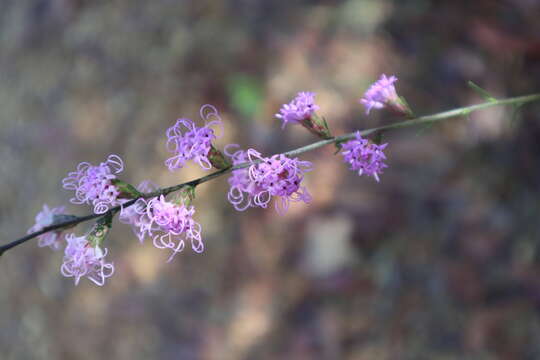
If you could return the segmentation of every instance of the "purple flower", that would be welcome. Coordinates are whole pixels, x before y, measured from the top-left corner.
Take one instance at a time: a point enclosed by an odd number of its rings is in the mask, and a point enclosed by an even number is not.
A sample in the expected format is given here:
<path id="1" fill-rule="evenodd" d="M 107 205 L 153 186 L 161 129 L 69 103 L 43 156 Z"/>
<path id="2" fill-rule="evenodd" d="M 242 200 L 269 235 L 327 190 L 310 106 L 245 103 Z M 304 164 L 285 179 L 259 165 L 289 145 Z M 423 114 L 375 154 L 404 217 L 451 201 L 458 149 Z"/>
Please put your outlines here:
<path id="1" fill-rule="evenodd" d="M 250 207 L 256 206 L 253 199 L 258 193 L 262 192 L 263 189 L 250 179 L 248 167 L 232 171 L 232 174 L 228 180 L 230 188 L 227 196 L 229 201 L 237 211 L 243 211 Z M 230 144 L 225 147 L 225 154 L 232 158 L 233 166 L 240 164 L 249 162 L 249 159 L 245 150 L 238 150 L 233 153 L 228 153 L 228 148 L 239 147 L 237 144 Z"/>
<path id="2" fill-rule="evenodd" d="M 164 162 L 170 171 L 182 168 L 188 160 L 192 160 L 198 163 L 203 169 L 207 170 L 211 169 L 212 164 L 208 157 L 212 146 L 212 141 L 217 138 L 210 126 L 215 125 L 223 125 L 217 109 L 213 106 L 208 104 L 201 107 L 200 112 L 201 117 L 205 122 L 204 127 L 197 127 L 192 120 L 185 118 L 178 119 L 175 125 L 169 128 L 166 133 L 167 137 L 167 150 L 174 155 Z"/>
<path id="3" fill-rule="evenodd" d="M 84 275 L 94 283 L 100 286 L 104 286 L 105 279 L 113 275 L 114 271 L 114 264 L 105 262 L 105 257 L 107 254 L 107 249 L 102 250 L 98 245 L 92 246 L 85 236 L 77 237 L 73 233 L 66 235 L 67 244 L 61 268 L 62 275 L 66 277 L 74 277 L 76 286 Z"/>
<path id="4" fill-rule="evenodd" d="M 63 206 L 50 209 L 45 203 L 43 206 L 43 210 L 38 213 L 35 218 L 35 224 L 28 230 L 28 234 L 39 231 L 48 226 L 52 225 L 54 222 L 54 216 L 62 214 L 65 211 L 65 207 Z M 61 235 L 61 229 L 56 231 L 51 231 L 44 234 L 38 236 L 38 246 L 43 247 L 48 246 L 55 251 L 60 249 L 61 243 L 60 239 Z"/>
<path id="5" fill-rule="evenodd" d="M 379 181 L 379 174 L 382 174 L 383 169 L 387 167 L 384 161 L 386 157 L 383 151 L 388 144 L 376 145 L 361 137 L 360 132 L 356 132 L 356 139 L 354 139 L 342 144 L 342 153 L 345 162 L 349 164 L 351 170 L 358 171 L 359 176 L 360 175 L 366 174 L 374 177 L 377 182 Z"/>
<path id="6" fill-rule="evenodd" d="M 77 171 L 69 173 L 67 177 L 62 180 L 63 188 L 69 190 L 75 190 L 75 197 L 69 200 L 75 204 L 81 204 L 85 203 L 94 205 L 94 213 L 99 214 L 105 213 L 110 207 L 120 204 L 118 197 L 120 193 L 117 186 L 113 185 L 113 181 L 117 178 L 115 174 L 120 173 L 124 167 L 122 159 L 116 155 L 109 155 L 106 161 L 97 166 L 95 166 L 87 162 L 83 162 L 78 165 Z"/>
<path id="7" fill-rule="evenodd" d="M 160 249 L 170 249 L 172 253 L 167 262 L 171 261 L 175 254 L 180 252 L 184 249 L 186 240 L 190 240 L 192 248 L 195 252 L 200 253 L 204 251 L 204 245 L 201 238 L 201 226 L 193 220 L 193 215 L 196 209 L 192 206 L 188 206 L 167 201 L 163 195 L 158 198 L 153 198 L 147 202 L 147 215 L 150 222 L 146 225 L 146 229 L 153 237 L 153 245 Z M 161 232 L 161 234 L 153 235 L 155 231 Z"/>
<path id="8" fill-rule="evenodd" d="M 279 197 L 275 203 L 276 211 L 282 216 L 287 210 L 291 201 L 303 201 L 307 203 L 311 202 L 311 197 L 306 188 L 300 185 L 306 172 L 311 170 L 311 163 L 307 161 L 301 161 L 296 158 L 292 159 L 282 154 L 278 154 L 271 157 L 264 157 L 253 148 L 246 151 L 239 150 L 232 155 L 233 163 L 237 165 L 249 161 L 252 165 L 247 168 L 235 170 L 229 179 L 230 189 L 228 195 L 228 199 L 235 208 L 240 211 L 256 206 L 266 208 L 273 196 Z"/>
<path id="9" fill-rule="evenodd" d="M 299 92 L 295 98 L 288 104 L 284 104 L 281 108 L 279 113 L 274 116 L 282 120 L 282 130 L 288 122 L 297 123 L 310 118 L 315 111 L 320 108 L 314 103 L 314 99 L 315 93 L 309 92 Z"/>
<path id="10" fill-rule="evenodd" d="M 368 115 L 372 108 L 378 109 L 382 109 L 387 104 L 395 104 L 399 103 L 399 99 L 393 84 L 398 80 L 395 76 L 386 77 L 386 75 L 382 74 L 380 79 L 371 85 L 369 89 L 365 92 L 364 96 L 360 101 L 366 108 L 366 114 Z"/>
<path id="11" fill-rule="evenodd" d="M 147 214 L 146 205 L 146 201 L 143 199 L 138 199 L 134 204 L 126 208 L 122 208 L 119 217 L 120 222 L 131 225 L 133 231 L 141 243 L 143 242 L 151 227 L 150 224 L 151 222 Z M 137 190 L 143 193 L 146 193 L 154 191 L 158 189 L 157 185 L 149 181 L 143 181 L 137 186 Z"/>

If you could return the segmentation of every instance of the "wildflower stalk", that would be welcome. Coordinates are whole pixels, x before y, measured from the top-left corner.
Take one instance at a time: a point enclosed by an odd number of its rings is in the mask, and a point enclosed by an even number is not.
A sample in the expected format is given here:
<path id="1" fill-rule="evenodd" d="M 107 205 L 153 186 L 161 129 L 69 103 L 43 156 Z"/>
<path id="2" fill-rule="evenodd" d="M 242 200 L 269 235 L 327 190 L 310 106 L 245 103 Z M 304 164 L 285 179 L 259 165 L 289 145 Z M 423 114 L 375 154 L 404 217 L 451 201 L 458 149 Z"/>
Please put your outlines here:
<path id="1" fill-rule="evenodd" d="M 230 165 L 203 177 L 184 183 L 142 194 L 138 197 L 132 199 L 120 205 L 109 208 L 104 214 L 92 214 L 84 216 L 70 216 L 64 221 L 58 222 L 6 244 L 0 246 L 0 256 L 11 249 L 45 233 L 74 226 L 80 223 L 92 220 L 98 218 L 106 219 L 111 218 L 123 208 L 131 206 L 139 199 L 147 199 L 169 194 L 177 191 L 186 187 L 194 187 L 235 170 L 248 167 L 258 161 L 253 161 L 231 166 Z M 540 93 L 523 96 L 501 99 L 492 99 L 483 103 L 463 107 L 430 115 L 424 116 L 379 127 L 367 129 L 359 132 L 361 136 L 384 132 L 389 130 L 409 127 L 436 122 L 468 115 L 472 112 L 494 106 L 503 105 L 509 105 L 518 106 L 531 102 L 540 101 Z M 330 144 L 338 144 L 356 138 L 357 131 L 317 142 L 284 153 L 284 155 L 291 157 L 323 147 Z"/>

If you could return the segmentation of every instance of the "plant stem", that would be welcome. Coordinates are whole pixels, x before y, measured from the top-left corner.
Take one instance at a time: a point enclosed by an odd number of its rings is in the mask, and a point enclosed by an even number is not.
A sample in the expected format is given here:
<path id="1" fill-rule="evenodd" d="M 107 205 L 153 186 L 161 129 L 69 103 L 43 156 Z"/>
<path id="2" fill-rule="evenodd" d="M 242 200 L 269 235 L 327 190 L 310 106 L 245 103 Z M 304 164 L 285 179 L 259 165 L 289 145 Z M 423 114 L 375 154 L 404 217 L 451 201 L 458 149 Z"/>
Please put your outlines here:
<path id="1" fill-rule="evenodd" d="M 0 246 L 0 257 L 5 252 L 34 238 L 50 231 L 55 231 L 94 219 L 109 216 L 113 216 L 123 208 L 131 206 L 139 199 L 146 199 L 175 192 L 186 186 L 192 186 L 194 187 L 235 170 L 249 167 L 253 163 L 247 162 L 222 169 L 200 178 L 192 180 L 188 182 L 157 190 L 153 192 L 144 194 L 140 197 L 129 201 L 121 205 L 111 208 L 105 214 L 94 214 L 78 217 L 48 226 L 39 231 L 27 235 L 4 245 Z M 364 130 L 359 132 L 362 136 L 393 129 L 409 127 L 428 123 L 432 123 L 469 114 L 471 112 L 498 105 L 520 105 L 540 100 L 540 94 L 534 94 L 525 96 L 502 99 L 497 99 L 478 104 L 455 109 L 379 127 Z M 320 141 L 283 153 L 290 157 L 298 155 L 330 144 L 339 143 L 355 138 L 356 132 L 346 134 Z"/>

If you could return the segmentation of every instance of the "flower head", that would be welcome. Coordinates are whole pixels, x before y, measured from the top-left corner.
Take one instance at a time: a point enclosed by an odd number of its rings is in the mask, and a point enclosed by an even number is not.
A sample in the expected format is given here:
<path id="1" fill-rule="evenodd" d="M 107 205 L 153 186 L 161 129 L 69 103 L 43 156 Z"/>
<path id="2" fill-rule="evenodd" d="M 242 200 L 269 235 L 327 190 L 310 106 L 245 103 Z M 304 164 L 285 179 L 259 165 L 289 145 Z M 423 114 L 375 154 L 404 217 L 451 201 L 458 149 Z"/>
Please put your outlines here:
<path id="1" fill-rule="evenodd" d="M 290 103 L 282 105 L 280 112 L 274 116 L 282 120 L 282 127 L 283 129 L 288 122 L 298 123 L 308 119 L 312 116 L 315 111 L 319 109 L 319 106 L 314 103 L 314 99 L 315 93 L 309 92 L 299 92 L 297 95 Z"/>
<path id="2" fill-rule="evenodd" d="M 246 168 L 234 170 L 228 180 L 230 187 L 227 197 L 229 201 L 237 211 L 243 211 L 250 207 L 256 206 L 253 199 L 256 195 L 263 191 L 263 189 L 250 179 L 248 167 Z M 238 150 L 233 153 L 228 153 L 228 148 L 239 147 L 237 144 L 230 144 L 225 147 L 225 152 L 232 160 L 233 165 L 236 165 L 249 162 L 249 159 L 245 150 Z"/>
<path id="3" fill-rule="evenodd" d="M 370 114 L 369 113 L 373 108 L 377 109 L 381 109 L 386 106 L 384 105 L 396 103 L 400 100 L 393 85 L 398 79 L 394 76 L 386 77 L 386 75 L 382 74 L 380 79 L 371 85 L 369 89 L 365 92 L 364 96 L 360 101 L 366 108 L 366 114 Z"/>
<path id="4" fill-rule="evenodd" d="M 110 207 L 120 204 L 118 197 L 120 194 L 119 188 L 113 184 L 114 180 L 117 179 L 116 174 L 120 173 L 124 167 L 122 159 L 116 155 L 109 155 L 106 161 L 97 166 L 95 166 L 87 162 L 80 163 L 75 172 L 70 172 L 67 177 L 63 179 L 62 183 L 64 189 L 71 190 L 75 190 L 75 197 L 69 200 L 75 204 L 81 204 L 85 203 L 94 205 L 94 212 L 97 214 L 105 213 Z"/>
<path id="5" fill-rule="evenodd" d="M 114 264 L 105 262 L 105 257 L 107 254 L 107 248 L 103 249 L 98 245 L 92 245 L 88 240 L 86 236 L 76 237 L 73 233 L 66 235 L 67 244 L 65 251 L 61 272 L 64 277 L 74 277 L 76 286 L 82 277 L 86 277 L 99 286 L 103 286 L 106 278 L 112 276 L 114 272 Z"/>
<path id="6" fill-rule="evenodd" d="M 266 208 L 273 196 L 278 197 L 275 203 L 276 212 L 283 215 L 287 210 L 291 201 L 303 201 L 307 203 L 311 202 L 311 197 L 306 188 L 300 185 L 306 172 L 311 170 L 311 163 L 307 161 L 301 161 L 296 158 L 292 159 L 282 154 L 278 154 L 271 157 L 264 157 L 253 148 L 246 151 L 240 150 L 231 155 L 235 165 L 245 162 L 253 163 L 249 168 L 234 170 L 229 180 L 231 187 L 228 194 L 228 199 L 237 210 L 242 211 L 248 208 L 257 206 Z"/>
<path id="7" fill-rule="evenodd" d="M 151 231 L 150 221 L 146 210 L 147 202 L 143 199 L 138 199 L 134 204 L 128 207 L 122 207 L 119 217 L 120 222 L 131 225 L 133 231 L 141 243 L 143 242 L 146 236 Z M 150 181 L 143 181 L 137 186 L 137 190 L 143 193 L 145 193 L 157 190 L 158 186 Z"/>
<path id="8" fill-rule="evenodd" d="M 365 174 L 374 177 L 377 182 L 380 180 L 379 176 L 387 166 L 384 162 L 386 157 L 383 151 L 388 144 L 387 143 L 380 145 L 372 143 L 367 140 L 362 138 L 358 131 L 355 139 L 342 144 L 342 154 L 344 158 L 344 161 L 350 165 L 351 170 L 357 171 L 359 175 Z"/>
<path id="9" fill-rule="evenodd" d="M 65 210 L 65 207 L 63 206 L 50 209 L 45 203 L 42 210 L 36 215 L 35 220 L 35 224 L 28 230 L 28 234 L 39 231 L 48 226 L 52 225 L 54 222 L 54 216 L 62 214 Z M 52 250 L 59 250 L 61 245 L 60 236 L 61 238 L 61 230 L 56 231 L 51 231 L 44 234 L 38 236 L 38 246 L 41 247 L 49 246 Z"/>
<path id="10" fill-rule="evenodd" d="M 217 110 L 214 106 L 206 104 L 200 110 L 201 117 L 205 122 L 204 127 L 197 127 L 192 120 L 185 118 L 178 119 L 175 124 L 167 130 L 167 150 L 174 155 L 166 160 L 165 164 L 170 171 L 182 168 L 188 160 L 193 160 L 199 164 L 203 169 L 207 170 L 211 169 L 212 164 L 209 158 L 212 147 L 212 141 L 217 138 L 210 126 L 215 125 L 221 125 L 222 121 Z"/>
<path id="11" fill-rule="evenodd" d="M 192 219 L 195 211 L 195 207 L 167 201 L 163 195 L 148 201 L 146 209 L 149 221 L 146 227 L 147 231 L 153 236 L 153 243 L 157 248 L 164 249 L 169 249 L 173 252 L 167 261 L 171 261 L 175 254 L 180 252 L 184 249 L 186 240 L 190 240 L 192 248 L 195 252 L 200 253 L 204 251 L 204 245 L 201 238 L 201 226 Z M 154 235 L 157 230 L 160 234 Z"/>

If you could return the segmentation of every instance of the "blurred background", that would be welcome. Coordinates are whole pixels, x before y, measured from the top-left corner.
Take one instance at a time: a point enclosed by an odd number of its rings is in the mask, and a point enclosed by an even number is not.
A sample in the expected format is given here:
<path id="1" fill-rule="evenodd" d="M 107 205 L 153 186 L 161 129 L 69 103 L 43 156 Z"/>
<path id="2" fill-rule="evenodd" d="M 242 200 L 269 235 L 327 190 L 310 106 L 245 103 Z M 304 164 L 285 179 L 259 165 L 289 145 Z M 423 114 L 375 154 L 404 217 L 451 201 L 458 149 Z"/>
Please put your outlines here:
<path id="1" fill-rule="evenodd" d="M 187 250 L 167 264 L 168 253 L 154 248 L 149 241 L 141 245 L 127 226 L 116 222 L 107 244 L 117 272 L 101 289 L 83 278 L 78 287 L 58 273 L 63 254 L 38 247 L 35 240 L 6 253 L 0 260 L 0 359 L 540 359 L 540 118 L 538 102 L 521 108 L 495 107 L 429 127 L 400 130 L 385 135 L 389 167 L 379 183 L 349 171 L 329 146 L 301 157 L 314 163 L 315 170 L 304 179 L 314 201 L 310 204 L 294 204 L 282 218 L 271 209 L 254 209 L 238 214 L 226 200 L 226 176 L 197 187 L 196 218 L 202 224 L 206 250 L 200 255 Z M 60 187 L 61 179 L 82 160 L 97 164 L 114 152 L 127 163 L 121 179 L 136 184 L 148 178 L 165 187 L 205 174 L 197 165 L 172 174 L 166 170 L 165 130 L 180 117 L 197 119 L 200 105 L 213 103 L 223 116 L 225 131 L 218 144 L 237 143 L 270 154 L 296 148 L 316 140 L 301 127 L 289 126 L 283 132 L 274 114 L 299 91 L 312 91 L 335 135 L 398 121 L 383 110 L 366 117 L 358 99 L 381 73 L 398 75 L 397 88 L 418 114 L 428 114 L 483 101 L 466 83 L 470 79 L 500 98 L 540 91 L 540 4 L 537 0 L 413 1 L 370 0 L 270 1 L 260 0 L 196 1 L 2 0 L 0 16 L 0 222 L 3 244 L 24 234 L 43 205 L 67 205 L 71 194 Z M 89 207 L 68 205 L 70 214 L 88 214 Z M 89 223 L 73 229 L 79 235 L 88 230 Z"/>

